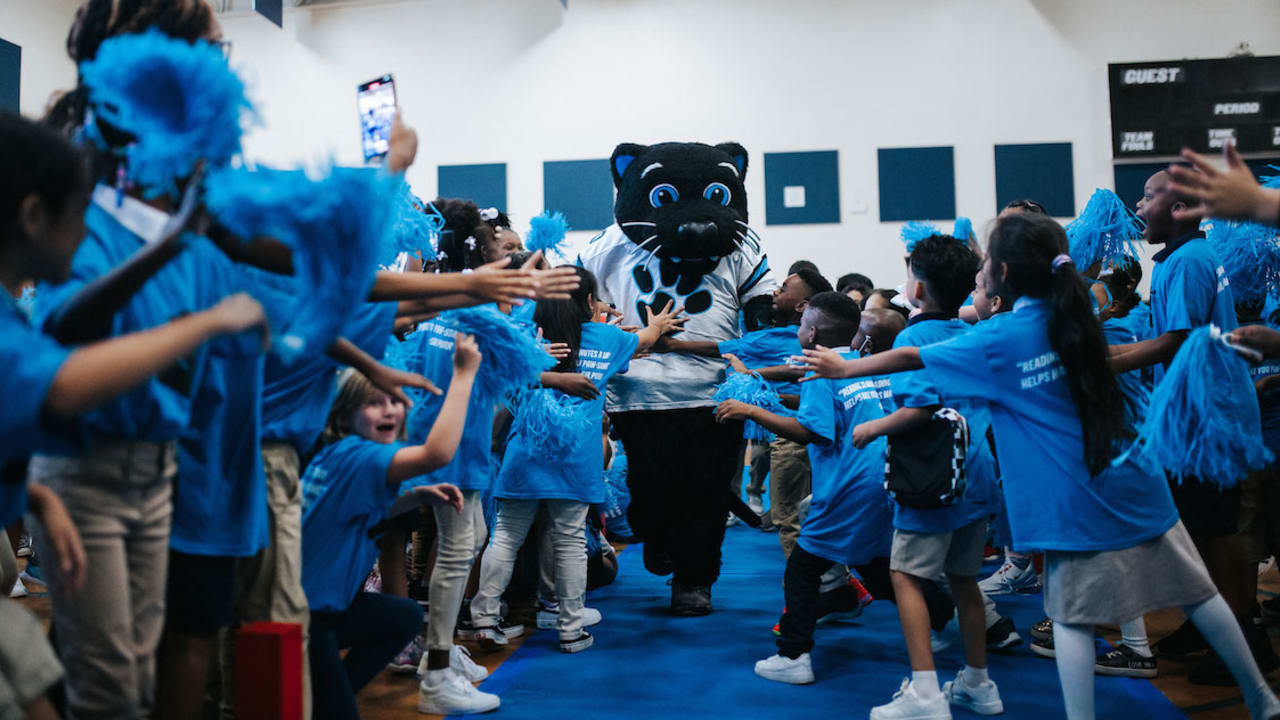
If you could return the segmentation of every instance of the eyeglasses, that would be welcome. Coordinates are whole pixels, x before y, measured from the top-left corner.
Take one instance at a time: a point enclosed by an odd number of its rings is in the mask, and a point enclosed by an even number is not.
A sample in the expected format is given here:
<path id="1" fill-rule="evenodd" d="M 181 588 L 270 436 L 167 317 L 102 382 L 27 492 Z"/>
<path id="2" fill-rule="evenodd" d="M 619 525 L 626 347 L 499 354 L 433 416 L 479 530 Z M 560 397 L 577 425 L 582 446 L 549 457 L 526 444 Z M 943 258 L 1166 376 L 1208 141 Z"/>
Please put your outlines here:
<path id="1" fill-rule="evenodd" d="M 232 51 L 232 41 L 228 40 L 219 40 L 212 42 L 221 52 L 226 60 L 230 59 Z"/>

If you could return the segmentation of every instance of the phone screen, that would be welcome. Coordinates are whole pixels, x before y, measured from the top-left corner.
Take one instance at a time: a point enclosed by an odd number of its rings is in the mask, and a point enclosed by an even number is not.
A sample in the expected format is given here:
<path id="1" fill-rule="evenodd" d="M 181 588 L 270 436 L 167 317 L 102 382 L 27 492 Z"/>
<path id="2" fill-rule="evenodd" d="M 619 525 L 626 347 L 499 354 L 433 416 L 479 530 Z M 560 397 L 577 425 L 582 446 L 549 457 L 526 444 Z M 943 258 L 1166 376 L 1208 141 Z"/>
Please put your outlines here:
<path id="1" fill-rule="evenodd" d="M 363 152 L 366 161 L 385 155 L 389 149 L 389 136 L 397 104 L 393 77 L 389 74 L 358 85 L 357 102 L 361 128 Z"/>

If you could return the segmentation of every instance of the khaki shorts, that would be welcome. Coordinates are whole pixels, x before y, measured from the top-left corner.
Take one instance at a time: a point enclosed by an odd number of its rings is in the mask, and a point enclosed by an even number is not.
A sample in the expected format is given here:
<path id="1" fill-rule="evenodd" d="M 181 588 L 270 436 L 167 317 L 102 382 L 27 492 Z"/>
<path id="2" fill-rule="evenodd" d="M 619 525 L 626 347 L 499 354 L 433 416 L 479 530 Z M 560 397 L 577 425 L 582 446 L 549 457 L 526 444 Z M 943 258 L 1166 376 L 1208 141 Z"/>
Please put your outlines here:
<path id="1" fill-rule="evenodd" d="M 964 577 L 976 577 L 981 569 L 988 522 L 986 518 L 980 519 L 953 531 L 938 533 L 920 533 L 895 529 L 890 556 L 890 569 L 927 580 L 937 580 L 949 575 Z"/>

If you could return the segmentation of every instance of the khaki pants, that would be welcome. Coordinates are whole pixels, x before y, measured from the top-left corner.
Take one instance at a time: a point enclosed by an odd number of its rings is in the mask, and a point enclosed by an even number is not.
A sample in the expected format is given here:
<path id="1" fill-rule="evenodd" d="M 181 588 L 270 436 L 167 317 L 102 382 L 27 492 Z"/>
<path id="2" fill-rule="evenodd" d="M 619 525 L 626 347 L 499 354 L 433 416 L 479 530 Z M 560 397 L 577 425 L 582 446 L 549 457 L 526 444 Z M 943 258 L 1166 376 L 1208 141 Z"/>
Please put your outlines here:
<path id="1" fill-rule="evenodd" d="M 771 496 L 770 519 L 778 528 L 779 539 L 785 554 L 789 557 L 794 548 L 800 532 L 799 504 L 811 492 L 811 480 L 809 460 L 806 446 L 779 437 L 770 444 L 770 488 Z"/>
<path id="2" fill-rule="evenodd" d="M 301 509 L 300 460 L 296 450 L 288 443 L 263 442 L 262 453 L 267 482 L 270 538 L 269 545 L 253 557 L 242 559 L 237 570 L 238 580 L 236 611 L 238 625 L 262 621 L 300 624 L 303 636 L 303 720 L 311 717 L 311 691 L 307 643 L 310 615 L 305 593 L 302 588 Z M 221 718 L 233 718 L 235 697 L 234 640 L 235 628 L 224 631 L 221 646 L 222 691 Z"/>
<path id="3" fill-rule="evenodd" d="M 34 527 L 33 538 L 37 553 L 44 558 L 62 662 L 66 668 L 68 713 L 71 718 L 132 718 L 149 716 L 154 705 L 155 653 L 163 627 L 173 478 L 176 474 L 175 444 L 135 443 L 101 444 L 82 457 L 71 458 L 34 456 L 29 466 L 29 478 L 48 487 L 59 496 L 80 533 L 89 566 L 85 586 L 77 591 L 65 585 L 41 527 Z"/>

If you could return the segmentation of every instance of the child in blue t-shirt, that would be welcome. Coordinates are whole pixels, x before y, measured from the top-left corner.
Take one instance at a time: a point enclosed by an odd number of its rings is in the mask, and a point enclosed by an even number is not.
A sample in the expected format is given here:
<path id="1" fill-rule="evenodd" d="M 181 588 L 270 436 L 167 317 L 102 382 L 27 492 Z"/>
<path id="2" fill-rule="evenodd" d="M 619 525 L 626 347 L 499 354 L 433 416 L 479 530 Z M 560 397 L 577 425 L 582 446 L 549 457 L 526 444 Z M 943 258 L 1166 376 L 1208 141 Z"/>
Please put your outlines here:
<path id="1" fill-rule="evenodd" d="M 830 283 L 814 269 L 798 268 L 774 291 L 772 301 L 772 326 L 745 334 L 739 338 L 719 342 L 666 337 L 657 349 L 716 358 L 732 355 L 766 379 L 780 395 L 785 406 L 795 409 L 799 402 L 799 371 L 787 365 L 788 358 L 799 353 L 800 347 L 795 335 L 807 300 L 817 293 L 833 291 Z M 768 463 L 753 464 L 751 480 L 747 492 L 749 507 L 763 509 L 762 498 L 765 475 L 770 477 L 771 509 L 762 523 L 766 526 L 776 526 L 784 554 L 790 555 L 800 531 L 799 504 L 810 492 L 811 476 L 808 458 L 803 446 L 785 438 L 778 438 L 770 443 Z"/>
<path id="2" fill-rule="evenodd" d="M 901 620 L 912 668 L 911 691 L 872 711 L 872 718 L 889 717 L 914 703 L 935 712 L 945 712 L 949 701 L 991 713 L 1003 710 L 996 685 L 988 678 L 986 666 L 986 616 L 982 594 L 977 584 L 987 533 L 987 517 L 994 512 L 994 462 L 986 436 L 991 416 L 985 403 L 965 400 L 952 405 L 968 422 L 970 439 L 965 465 L 967 485 L 964 495 L 952 505 L 931 509 L 909 507 L 894 501 L 894 537 L 890 565 Z M 966 334 L 970 327 L 957 318 L 958 309 L 974 289 L 979 262 L 973 251 L 954 237 L 935 235 L 917 241 L 908 257 L 905 295 L 920 312 L 910 318 L 894 344 L 894 348 L 927 346 Z M 853 431 L 853 446 L 862 447 L 877 439 L 916 432 L 943 404 L 941 393 L 929 377 L 917 372 L 892 375 L 892 393 L 897 409 L 887 417 L 860 424 Z M 930 624 L 923 600 L 922 582 L 946 579 L 956 603 L 967 665 L 945 695 L 940 692 L 929 641 Z"/>
<path id="3" fill-rule="evenodd" d="M 0 312 L 0 360 L 8 401 L 1 430 L 0 464 L 35 452 L 76 452 L 84 425 L 72 422 L 77 415 L 124 402 L 121 398 L 147 394 L 148 381 L 213 336 L 240 331 L 264 322 L 261 308 L 246 296 L 235 296 L 205 310 L 147 329 L 72 349 L 35 330 L 13 300 L 25 279 L 34 279 L 46 286 L 66 282 L 85 233 L 85 209 L 89 202 L 91 184 L 84 157 L 61 136 L 15 115 L 0 114 L 0 177 L 6 178 L 0 190 L 0 212 L 7 214 L 0 271 L 7 298 Z M 112 673 L 137 664 L 133 655 L 116 665 L 110 653 L 95 654 L 94 637 L 112 642 L 102 628 L 128 629 L 130 646 L 137 642 L 129 604 L 85 603 L 82 598 L 129 597 L 134 578 L 111 571 L 112 561 L 126 565 L 117 550 L 119 537 L 87 536 L 83 545 L 76 526 L 98 528 L 115 513 L 136 513 L 136 509 L 118 485 L 79 487 L 87 478 L 76 474 L 73 488 L 61 472 L 33 476 L 30 483 L 0 484 L 0 525 L 7 525 L 23 515 L 30 486 L 31 506 L 41 524 L 34 535 L 44 562 L 60 625 L 71 638 L 62 644 L 64 657 L 77 671 L 73 687 L 110 694 L 110 702 L 132 714 L 149 698 L 139 698 L 133 677 L 127 687 L 110 687 L 79 664 L 90 660 Z M 16 682 L 23 708 L 44 702 L 39 697 L 61 670 L 40 646 L 29 648 L 34 656 L 0 666 L 29 668 L 41 687 Z M 140 604 L 159 602 L 162 587 L 149 585 L 150 595 L 132 598 Z M 53 461 L 70 471 L 77 460 L 60 459 Z M 146 637 L 156 638 L 159 628 L 157 616 Z M 143 649 L 144 656 L 154 652 L 154 645 Z M 164 544 L 155 549 L 163 559 Z"/>
<path id="4" fill-rule="evenodd" d="M 1272 718 L 1280 706 L 1259 671 L 1233 613 L 1218 593 L 1177 514 L 1164 478 L 1129 461 L 1114 467 L 1112 463 L 1131 431 L 1124 398 L 1114 380 L 1103 335 L 1092 313 L 1092 302 L 1068 255 L 1065 233 L 1052 219 L 1019 215 L 998 220 L 992 231 L 984 271 L 988 283 L 1013 300 L 1014 312 L 1002 314 L 947 342 L 921 348 L 903 347 L 876 357 L 848 361 L 829 351 L 807 351 L 809 367 L 824 377 L 854 377 L 922 370 L 947 400 L 972 398 L 989 402 L 1015 547 L 1046 552 L 1045 607 L 1053 621 L 1053 639 L 1068 718 L 1093 718 L 1094 624 L 1128 620 L 1162 607 L 1181 606 L 1231 670 L 1253 718 Z M 915 700 L 909 685 L 901 696 Z"/>
<path id="5" fill-rule="evenodd" d="M 498 621 L 500 598 L 509 583 L 517 554 L 540 507 L 546 507 L 556 565 L 555 582 L 559 610 L 557 622 L 561 651 L 575 653 L 590 648 L 594 637 L 582 628 L 587 564 L 584 532 L 588 504 L 604 502 L 603 472 L 604 462 L 600 430 L 605 400 L 603 389 L 612 376 L 626 371 L 634 354 L 648 350 L 662 335 L 678 327 L 680 321 L 669 306 L 656 315 L 650 311 L 646 328 L 634 334 L 610 324 L 595 322 L 596 280 L 588 270 L 576 268 L 582 282 L 569 300 L 539 300 L 533 319 L 548 341 L 567 344 L 571 352 L 551 372 L 584 374 L 600 392 L 592 399 L 575 398 L 550 388 L 533 391 L 547 395 L 523 397 L 516 409 L 503 462 L 493 489 L 499 505 L 492 540 L 482 557 L 480 587 L 470 606 L 477 642 L 498 646 L 504 639 Z M 569 418 L 550 430 L 561 434 L 553 439 L 545 436 L 549 423 L 535 422 L 534 410 L 540 403 L 556 403 Z"/>
<path id="6" fill-rule="evenodd" d="M 312 679 L 312 704 L 316 718 L 357 718 L 355 695 L 419 630 L 424 617 L 416 602 L 395 595 L 363 593 L 361 586 L 378 552 L 368 533 L 381 523 L 404 481 L 447 465 L 457 450 L 480 355 L 472 337 L 459 335 L 455 339 L 452 381 L 434 425 L 422 445 L 405 444 L 405 407 L 354 370 L 347 370 L 329 415 L 319 449 L 302 476 L 302 583 L 311 611 L 309 654 Z M 451 505 L 455 513 L 465 512 L 463 494 L 451 484 L 418 485 L 411 490 L 433 496 L 426 504 Z M 464 692 L 477 693 L 462 674 L 449 675 L 452 685 L 466 685 Z M 498 707 L 497 696 L 489 696 L 488 710 Z"/>
<path id="7" fill-rule="evenodd" d="M 757 676 L 797 685 L 815 681 L 810 659 L 814 631 L 819 615 L 821 577 L 837 564 L 856 568 L 866 584 L 876 588 L 875 595 L 893 598 L 888 576 L 888 558 L 892 537 L 892 512 L 883 486 L 885 440 L 878 440 L 859 450 L 850 443 L 850 434 L 855 425 L 885 416 L 882 394 L 889 392 L 887 379 L 869 377 L 855 380 L 819 380 L 803 383 L 798 415 L 792 419 L 737 401 L 724 401 L 715 409 L 718 421 L 750 419 L 781 436 L 806 445 L 813 472 L 813 491 L 809 512 L 796 545 L 787 560 L 784 582 L 786 609 L 778 625 L 778 653 L 754 665 Z M 798 342 L 807 349 L 821 345 L 838 349 L 842 357 L 857 357 L 851 346 L 861 346 L 867 337 L 861 330 L 861 313 L 855 301 L 841 293 L 825 292 L 811 296 L 798 329 Z M 890 339 L 881 335 L 882 351 L 890 348 Z"/>

